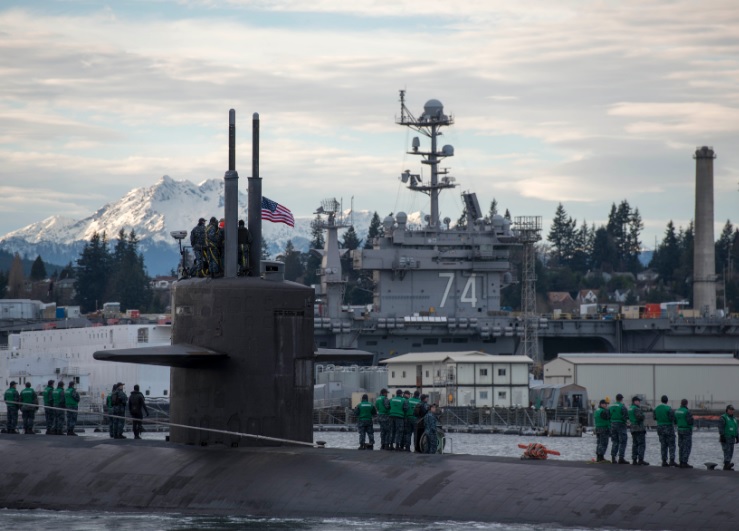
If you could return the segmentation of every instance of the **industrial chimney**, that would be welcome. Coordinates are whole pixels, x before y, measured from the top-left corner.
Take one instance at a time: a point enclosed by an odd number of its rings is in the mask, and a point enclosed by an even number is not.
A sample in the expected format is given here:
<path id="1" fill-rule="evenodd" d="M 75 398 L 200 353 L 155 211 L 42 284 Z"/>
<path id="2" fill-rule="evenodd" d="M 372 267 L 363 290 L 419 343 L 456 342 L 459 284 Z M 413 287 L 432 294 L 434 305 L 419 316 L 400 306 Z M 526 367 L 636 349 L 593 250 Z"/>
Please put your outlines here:
<path id="1" fill-rule="evenodd" d="M 694 156 L 696 163 L 695 210 L 694 266 L 693 277 L 693 290 L 694 308 L 704 316 L 711 316 L 716 314 L 716 285 L 715 262 L 714 231 L 713 165 L 715 154 L 712 148 L 704 146 L 697 149 Z"/>

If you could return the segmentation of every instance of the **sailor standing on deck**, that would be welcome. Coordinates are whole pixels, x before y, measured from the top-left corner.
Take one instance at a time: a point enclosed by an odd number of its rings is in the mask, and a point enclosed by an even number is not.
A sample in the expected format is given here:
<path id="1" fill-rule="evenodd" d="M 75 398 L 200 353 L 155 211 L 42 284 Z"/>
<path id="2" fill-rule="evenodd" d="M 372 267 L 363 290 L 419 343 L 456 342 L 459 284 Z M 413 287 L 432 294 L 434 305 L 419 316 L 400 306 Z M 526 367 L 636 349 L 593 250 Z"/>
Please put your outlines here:
<path id="1" fill-rule="evenodd" d="M 646 443 L 646 429 L 644 425 L 645 416 L 640 406 L 640 396 L 634 396 L 632 399 L 632 404 L 629 409 L 630 430 L 632 435 L 632 465 L 650 465 L 644 459 Z"/>
<path id="2" fill-rule="evenodd" d="M 51 434 L 54 435 L 61 435 L 64 433 L 65 419 L 65 413 L 64 409 L 66 406 L 64 386 L 64 381 L 59 381 L 56 388 L 53 392 L 53 407 L 58 408 L 53 410 L 54 412 L 54 421 Z"/>
<path id="3" fill-rule="evenodd" d="M 16 388 L 17 383 L 15 381 L 11 381 L 9 387 L 5 392 L 4 399 L 6 403 L 7 413 L 6 433 L 11 434 L 18 434 L 17 427 L 18 415 L 20 396 Z"/>
<path id="4" fill-rule="evenodd" d="M 402 450 L 404 424 L 405 420 L 405 413 L 409 405 L 402 395 L 402 390 L 398 389 L 396 392 L 396 396 L 390 400 L 390 410 L 389 414 L 391 423 L 391 439 L 390 450 Z"/>
<path id="5" fill-rule="evenodd" d="M 25 387 L 20 394 L 21 409 L 23 421 L 24 434 L 35 434 L 33 428 L 36 410 L 38 409 L 38 396 L 35 390 L 31 386 L 31 382 L 26 382 Z"/>
<path id="6" fill-rule="evenodd" d="M 109 438 L 115 438 L 115 424 L 114 420 L 112 416 L 114 414 L 113 411 L 112 399 L 115 392 L 117 388 L 117 384 L 113 385 L 111 393 L 107 395 L 106 400 L 106 407 L 108 415 L 109 433 Z"/>
<path id="7" fill-rule="evenodd" d="M 383 388 L 375 402 L 375 406 L 378 412 L 378 419 L 380 428 L 381 450 L 388 450 L 392 443 L 390 436 L 391 433 L 390 420 L 388 415 L 390 410 L 390 400 L 387 398 L 388 390 Z"/>
<path id="8" fill-rule="evenodd" d="M 46 425 L 46 433 L 47 435 L 51 434 L 54 422 L 55 414 L 53 410 L 48 408 L 53 407 L 53 402 L 54 380 L 48 380 L 47 385 L 43 392 L 44 413 Z"/>
<path id="9" fill-rule="evenodd" d="M 679 455 L 679 468 L 694 468 L 688 463 L 692 447 L 692 433 L 694 421 L 693 416 L 687 406 L 689 400 L 681 399 L 681 407 L 676 410 L 674 414 L 677 426 Z"/>
<path id="10" fill-rule="evenodd" d="M 377 409 L 369 400 L 367 394 L 363 394 L 361 402 L 355 407 L 354 412 L 357 419 L 359 438 L 359 450 L 373 450 L 374 444 L 374 436 L 373 419 L 377 414 Z M 368 437 L 369 444 L 365 444 L 365 437 Z"/>
<path id="11" fill-rule="evenodd" d="M 662 395 L 661 400 L 661 404 L 656 407 L 654 411 L 654 417 L 657 422 L 657 430 L 661 448 L 662 467 L 674 466 L 678 466 L 675 460 L 675 431 L 674 427 L 675 419 L 674 413 L 672 409 L 667 403 L 669 399 L 666 395 Z M 669 453 L 670 462 L 666 461 Z"/>
<path id="12" fill-rule="evenodd" d="M 723 470 L 731 470 L 735 467 L 732 461 L 734 450 L 734 446 L 739 440 L 739 431 L 737 421 L 734 417 L 734 409 L 733 405 L 728 405 L 725 410 L 725 414 L 720 417 L 718 429 L 720 436 L 720 442 L 723 450 L 724 462 Z"/>
<path id="13" fill-rule="evenodd" d="M 191 276 L 201 277 L 205 276 L 206 263 L 205 246 L 206 237 L 205 220 L 204 218 L 199 218 L 198 223 L 190 232 L 190 242 L 193 250 L 194 260 L 193 266 L 191 272 Z"/>
<path id="14" fill-rule="evenodd" d="M 607 450 L 610 433 L 610 416 L 606 400 L 602 399 L 599 403 L 599 407 L 595 410 L 594 415 L 595 433 L 597 438 L 596 455 L 596 462 L 606 462 L 604 455 Z"/>
<path id="15" fill-rule="evenodd" d="M 433 403 L 424 418 L 424 429 L 428 444 L 426 451 L 426 453 L 433 454 L 437 453 L 438 445 L 437 427 L 438 421 L 436 416 L 437 408 L 437 404 Z"/>
<path id="16" fill-rule="evenodd" d="M 132 419 L 132 429 L 135 439 L 141 439 L 140 435 L 143 430 L 143 426 L 142 421 L 144 412 L 148 418 L 149 415 L 148 408 L 146 407 L 144 395 L 140 391 L 140 386 L 136 384 L 128 400 L 128 406 Z"/>
<path id="17" fill-rule="evenodd" d="M 417 419 L 414 429 L 414 446 L 415 452 L 420 453 L 421 451 L 420 441 L 424 431 L 424 419 L 430 408 L 428 401 L 428 395 L 424 394 L 420 394 L 420 402 L 414 407 L 414 415 Z"/>
<path id="18" fill-rule="evenodd" d="M 69 436 L 76 436 L 74 430 L 76 425 L 78 412 L 78 407 L 80 396 L 75 387 L 75 382 L 71 381 L 68 385 L 65 395 L 65 402 L 67 410 L 66 416 L 67 422 L 67 429 L 66 434 Z"/>
<path id="19" fill-rule="evenodd" d="M 116 391 L 114 392 L 112 397 L 113 413 L 116 417 L 114 419 L 115 423 L 114 428 L 114 438 L 119 439 L 123 439 L 128 438 L 122 434 L 125 424 L 125 414 L 128 398 L 123 389 L 124 384 L 119 382 L 116 387 Z"/>
<path id="20" fill-rule="evenodd" d="M 626 421 L 628 417 L 628 411 L 623 402 L 623 395 L 619 392 L 616 396 L 616 402 L 609 406 L 611 437 L 612 449 L 611 447 L 612 464 L 629 464 L 625 459 L 626 444 L 628 439 Z"/>

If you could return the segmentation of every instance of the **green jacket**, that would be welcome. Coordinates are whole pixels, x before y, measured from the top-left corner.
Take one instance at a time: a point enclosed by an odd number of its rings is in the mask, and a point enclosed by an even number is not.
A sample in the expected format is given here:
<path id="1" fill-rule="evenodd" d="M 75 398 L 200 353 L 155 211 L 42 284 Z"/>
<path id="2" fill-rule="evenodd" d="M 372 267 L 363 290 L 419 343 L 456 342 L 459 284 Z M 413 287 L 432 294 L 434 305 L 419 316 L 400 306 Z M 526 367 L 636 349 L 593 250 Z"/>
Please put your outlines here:
<path id="1" fill-rule="evenodd" d="M 618 401 L 609 407 L 610 419 L 612 424 L 617 423 L 625 424 L 628 416 L 628 411 L 623 403 Z"/>
<path id="2" fill-rule="evenodd" d="M 65 392 L 65 401 L 66 407 L 76 409 L 78 408 L 80 398 L 78 393 L 76 389 L 72 387 L 68 387 Z"/>
<path id="3" fill-rule="evenodd" d="M 47 406 L 53 406 L 53 395 L 54 387 L 50 386 L 48 386 L 44 389 L 43 393 L 43 397 L 44 405 Z"/>
<path id="4" fill-rule="evenodd" d="M 415 406 L 421 402 L 420 398 L 412 397 L 408 400 L 409 407 L 406 413 L 406 417 L 409 418 L 415 418 L 414 412 L 415 410 Z"/>
<path id="5" fill-rule="evenodd" d="M 595 410 L 594 417 L 595 428 L 610 428 L 610 415 L 608 409 L 603 408 L 599 408 Z"/>
<path id="6" fill-rule="evenodd" d="M 20 402 L 20 396 L 18 390 L 10 386 L 4 393 L 4 399 L 8 407 L 19 407 L 19 404 L 13 404 L 8 402 Z"/>
<path id="7" fill-rule="evenodd" d="M 738 432 L 737 419 L 725 413 L 720 417 L 719 424 L 719 433 L 726 437 L 728 443 L 735 442 Z"/>
<path id="8" fill-rule="evenodd" d="M 362 400 L 356 407 L 354 411 L 356 416 L 360 420 L 364 421 L 368 420 L 371 421 L 376 414 L 377 416 L 377 410 L 375 406 L 368 401 Z"/>
<path id="9" fill-rule="evenodd" d="M 20 393 L 20 401 L 24 404 L 30 404 L 37 405 L 37 393 L 30 387 L 25 387 Z"/>
<path id="10" fill-rule="evenodd" d="M 395 395 L 390 401 L 390 409 L 389 416 L 399 418 L 404 418 L 408 405 L 406 400 L 401 396 Z"/>
<path id="11" fill-rule="evenodd" d="M 62 388 L 56 387 L 53 392 L 53 406 L 62 408 L 66 407 L 65 396 L 65 390 Z"/>
<path id="12" fill-rule="evenodd" d="M 691 411 L 686 407 L 679 407 L 674 413 L 677 426 L 679 432 L 687 433 L 692 432 L 693 428 L 694 421 Z"/>
<path id="13" fill-rule="evenodd" d="M 675 417 L 672 409 L 669 405 L 665 404 L 660 404 L 655 408 L 654 413 L 654 418 L 657 422 L 657 426 L 674 425 L 674 421 Z"/>
<path id="14" fill-rule="evenodd" d="M 384 415 L 388 415 L 390 406 L 389 399 L 384 395 L 380 395 L 375 402 L 375 406 L 377 410 L 379 415 L 383 416 Z"/>

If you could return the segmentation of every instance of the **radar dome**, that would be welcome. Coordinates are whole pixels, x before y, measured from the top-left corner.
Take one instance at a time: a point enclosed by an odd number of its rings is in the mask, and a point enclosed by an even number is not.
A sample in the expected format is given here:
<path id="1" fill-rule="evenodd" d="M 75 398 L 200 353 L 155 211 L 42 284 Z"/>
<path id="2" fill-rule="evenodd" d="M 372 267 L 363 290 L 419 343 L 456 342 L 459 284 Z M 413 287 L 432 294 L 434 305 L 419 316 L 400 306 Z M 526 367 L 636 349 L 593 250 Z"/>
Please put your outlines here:
<path id="1" fill-rule="evenodd" d="M 424 106 L 424 111 L 422 117 L 428 120 L 432 119 L 436 119 L 436 120 L 445 118 L 443 111 L 443 105 L 440 101 L 435 99 L 430 99 L 432 100 L 428 100 Z"/>
<path id="2" fill-rule="evenodd" d="M 404 212 L 398 212 L 396 215 L 396 221 L 399 225 L 403 225 L 407 223 L 407 219 L 408 217 L 406 213 Z"/>

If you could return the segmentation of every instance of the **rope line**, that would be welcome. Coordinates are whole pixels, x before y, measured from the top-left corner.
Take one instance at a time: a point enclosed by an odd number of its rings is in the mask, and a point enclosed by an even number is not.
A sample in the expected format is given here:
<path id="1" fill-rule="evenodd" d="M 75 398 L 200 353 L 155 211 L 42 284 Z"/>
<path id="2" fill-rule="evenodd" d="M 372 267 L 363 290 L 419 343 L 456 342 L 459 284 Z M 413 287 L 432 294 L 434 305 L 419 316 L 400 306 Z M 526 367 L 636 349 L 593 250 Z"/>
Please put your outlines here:
<path id="1" fill-rule="evenodd" d="M 98 415 L 114 419 L 134 419 L 139 422 L 150 424 L 181 428 L 242 437 L 273 442 L 281 442 L 317 448 L 322 448 L 325 446 L 320 444 L 281 438 L 216 429 L 191 426 L 163 421 L 149 420 L 145 418 L 140 419 L 133 417 L 129 417 L 94 411 L 85 411 L 84 414 L 89 414 Z M 72 409 L 49 406 L 43 406 L 36 404 L 28 404 L 20 402 L 2 400 L 5 404 L 26 405 L 35 405 L 40 408 L 61 411 L 80 411 Z"/>

